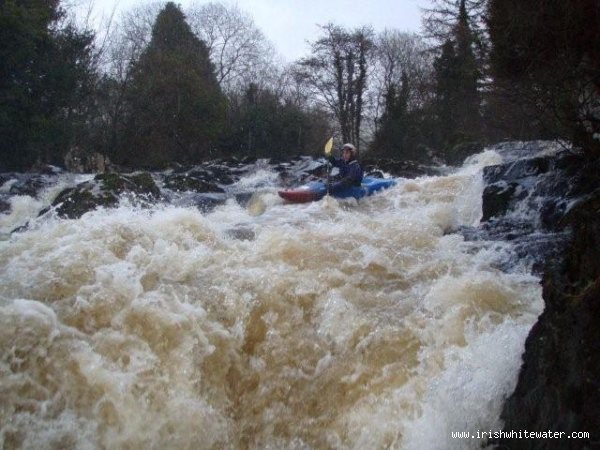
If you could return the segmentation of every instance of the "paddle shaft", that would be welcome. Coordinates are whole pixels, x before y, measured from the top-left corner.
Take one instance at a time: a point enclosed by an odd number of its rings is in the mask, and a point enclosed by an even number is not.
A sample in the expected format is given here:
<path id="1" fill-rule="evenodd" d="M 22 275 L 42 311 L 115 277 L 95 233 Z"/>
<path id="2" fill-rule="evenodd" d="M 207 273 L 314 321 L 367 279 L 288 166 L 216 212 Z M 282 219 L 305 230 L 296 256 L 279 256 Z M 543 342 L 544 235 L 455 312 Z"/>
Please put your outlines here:
<path id="1" fill-rule="evenodd" d="M 326 186 L 327 188 L 327 194 L 329 197 L 330 193 L 330 174 L 332 165 L 331 164 L 329 160 L 328 159 L 327 166 L 327 182 Z"/>
<path id="2" fill-rule="evenodd" d="M 331 153 L 333 145 L 333 137 L 331 137 L 326 143 L 324 148 L 324 152 L 327 158 L 328 158 L 327 169 L 327 195 L 331 194 L 330 193 L 330 180 L 331 164 L 329 160 L 329 156 Z"/>

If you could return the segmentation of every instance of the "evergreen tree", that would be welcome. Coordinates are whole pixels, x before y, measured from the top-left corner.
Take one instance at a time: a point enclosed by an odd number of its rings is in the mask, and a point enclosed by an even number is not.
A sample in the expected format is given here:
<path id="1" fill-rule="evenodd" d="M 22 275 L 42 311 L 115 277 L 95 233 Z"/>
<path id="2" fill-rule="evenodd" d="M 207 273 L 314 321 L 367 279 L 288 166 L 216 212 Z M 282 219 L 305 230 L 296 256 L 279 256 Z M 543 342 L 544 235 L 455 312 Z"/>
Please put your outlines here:
<path id="1" fill-rule="evenodd" d="M 323 137 L 329 134 L 326 120 L 316 111 L 306 111 L 291 102 L 286 102 L 268 89 L 260 89 L 256 84 L 251 83 L 242 95 L 233 97 L 229 118 L 229 128 L 224 140 L 224 146 L 232 152 L 244 156 L 267 157 L 283 157 L 296 154 L 309 154 L 322 147 Z"/>
<path id="2" fill-rule="evenodd" d="M 487 5 L 490 0 L 431 0 L 428 2 L 431 6 L 422 8 L 423 17 L 422 17 L 424 36 L 426 38 L 432 39 L 442 45 L 447 39 L 454 39 L 457 23 L 464 21 L 468 26 L 472 41 L 473 47 L 477 60 L 481 61 L 485 60 L 489 45 L 489 40 L 484 20 Z"/>
<path id="3" fill-rule="evenodd" d="M 453 42 L 448 39 L 442 47 L 442 52 L 439 58 L 435 59 L 434 66 L 436 78 L 435 105 L 437 120 L 436 126 L 434 132 L 438 145 L 443 146 L 454 144 L 455 139 L 455 131 L 457 128 L 456 116 L 454 114 L 454 109 L 457 104 L 458 80 L 457 59 Z"/>
<path id="4" fill-rule="evenodd" d="M 395 157 L 399 157 L 403 159 L 412 159 L 412 155 L 410 155 L 409 133 L 411 133 L 411 119 L 408 110 L 409 87 L 408 76 L 406 72 L 402 72 L 400 91 L 398 94 L 396 86 L 392 84 L 388 89 L 385 98 L 385 108 L 384 112 L 379 120 L 379 126 L 374 138 L 371 148 L 370 154 L 378 156 Z"/>
<path id="5" fill-rule="evenodd" d="M 474 38 L 469 25 L 468 16 L 465 4 L 466 0 L 462 0 L 459 9 L 459 19 L 457 24 L 455 33 L 456 39 L 456 51 L 458 78 L 459 122 L 459 131 L 464 132 L 467 137 L 474 138 L 478 137 L 480 126 L 480 96 L 478 92 L 478 81 L 480 74 L 473 50 L 474 42 Z"/>
<path id="6" fill-rule="evenodd" d="M 58 23 L 63 15 L 56 1 L 33 0 L 26 2 L 7 0 L 0 4 L 0 164 L 9 169 L 25 170 L 37 161 L 62 165 L 64 155 L 74 141 L 75 125 L 83 122 L 82 116 L 84 112 L 82 106 L 91 92 L 93 77 L 91 50 L 93 36 L 88 33 L 82 33 L 69 26 L 61 28 Z"/>
<path id="7" fill-rule="evenodd" d="M 123 146 L 114 158 L 118 162 L 129 166 L 164 167 L 171 162 L 190 163 L 199 162 L 211 155 L 224 124 L 226 101 L 217 82 L 205 43 L 195 37 L 185 20 L 185 16 L 174 3 L 169 2 L 158 15 L 154 24 L 150 44 L 133 68 L 132 81 L 127 93 L 127 116 Z"/>
<path id="8" fill-rule="evenodd" d="M 491 59 L 492 74 L 494 78 L 494 103 L 489 115 L 493 118 L 500 114 L 505 118 L 503 132 L 512 136 L 521 137 L 533 128 L 537 135 L 568 138 L 595 154 L 600 154 L 600 116 L 597 111 L 600 100 L 600 45 L 599 41 L 600 19 L 600 8 L 597 0 L 558 1 L 550 0 L 531 0 L 527 2 L 516 0 L 491 0 L 489 4 L 488 23 L 492 42 Z"/>
<path id="9" fill-rule="evenodd" d="M 443 45 L 441 55 L 434 63 L 436 75 L 436 100 L 438 145 L 447 149 L 459 143 L 479 139 L 481 123 L 480 116 L 480 98 L 477 87 L 479 73 L 472 48 L 473 44 L 473 38 L 469 26 L 465 4 L 465 0 L 460 1 L 458 21 L 455 27 L 452 39 L 447 39 Z"/>

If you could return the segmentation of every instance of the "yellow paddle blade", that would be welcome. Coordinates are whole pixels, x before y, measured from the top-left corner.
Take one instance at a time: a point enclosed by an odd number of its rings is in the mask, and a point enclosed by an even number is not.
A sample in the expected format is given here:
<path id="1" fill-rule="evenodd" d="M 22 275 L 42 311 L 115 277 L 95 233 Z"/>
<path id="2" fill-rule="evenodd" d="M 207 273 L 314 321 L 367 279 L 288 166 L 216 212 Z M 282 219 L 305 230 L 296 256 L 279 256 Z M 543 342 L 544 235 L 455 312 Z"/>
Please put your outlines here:
<path id="1" fill-rule="evenodd" d="M 331 154 L 332 149 L 333 145 L 333 137 L 331 137 L 327 142 L 325 145 L 324 150 L 325 154 L 327 155 Z"/>
<path id="2" fill-rule="evenodd" d="M 247 207 L 246 206 L 249 215 L 254 216 L 259 216 L 263 214 L 266 210 L 267 206 L 265 202 L 262 198 L 260 193 L 254 192 L 248 202 Z"/>

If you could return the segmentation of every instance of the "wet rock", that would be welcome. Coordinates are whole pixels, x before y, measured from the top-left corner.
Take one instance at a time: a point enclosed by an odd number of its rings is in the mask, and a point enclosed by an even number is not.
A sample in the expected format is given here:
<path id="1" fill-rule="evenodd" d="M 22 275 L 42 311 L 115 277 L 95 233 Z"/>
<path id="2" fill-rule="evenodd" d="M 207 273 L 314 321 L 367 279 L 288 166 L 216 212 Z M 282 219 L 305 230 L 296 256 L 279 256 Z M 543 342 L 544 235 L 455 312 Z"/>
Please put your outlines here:
<path id="1" fill-rule="evenodd" d="M 362 164 L 366 174 L 386 172 L 395 177 L 399 177 L 411 179 L 423 176 L 433 175 L 437 175 L 441 172 L 435 167 L 411 161 L 399 161 L 391 159 L 381 158 L 364 158 Z"/>
<path id="2" fill-rule="evenodd" d="M 66 189 L 59 194 L 52 204 L 59 216 L 72 219 L 81 217 L 85 213 L 100 207 L 113 207 L 118 204 L 120 195 L 125 194 L 132 194 L 134 199 L 141 203 L 155 201 L 160 195 L 160 191 L 149 173 L 144 172 L 135 174 L 120 174 L 114 173 L 97 175 L 94 180 L 83 183 L 71 188 Z M 46 213 L 45 209 L 40 214 Z"/>
<path id="3" fill-rule="evenodd" d="M 0 187 L 4 185 L 4 184 L 12 179 L 15 179 L 16 177 L 16 176 L 10 173 L 0 173 Z"/>
<path id="4" fill-rule="evenodd" d="M 56 209 L 57 214 L 61 217 L 72 219 L 78 218 L 87 212 L 91 211 L 100 206 L 106 207 L 115 206 L 118 200 L 113 195 L 107 194 L 97 194 L 93 193 L 94 184 L 90 183 L 85 183 L 75 187 L 66 189 L 59 194 L 52 204 Z"/>
<path id="5" fill-rule="evenodd" d="M 240 162 L 245 165 L 255 164 L 257 161 L 257 157 L 255 156 L 246 156 L 242 158 Z"/>
<path id="6" fill-rule="evenodd" d="M 481 226 L 473 229 L 464 228 L 459 230 L 468 241 L 509 241 L 513 244 L 505 260 L 500 262 L 498 266 L 503 270 L 509 271 L 524 266 L 530 267 L 533 273 L 541 276 L 546 262 L 559 258 L 567 246 L 569 235 L 564 230 L 562 220 L 571 205 L 586 192 L 589 192 L 594 183 L 589 180 L 592 169 L 581 154 L 562 151 L 554 155 L 537 156 L 547 150 L 548 143 L 515 143 L 516 150 L 505 144 L 501 144 L 503 152 L 510 157 L 518 156 L 517 160 L 508 159 L 506 163 L 484 168 L 483 177 L 486 184 L 483 193 Z M 521 148 L 526 148 L 533 153 L 531 158 L 525 158 Z"/>
<path id="7" fill-rule="evenodd" d="M 10 212 L 11 208 L 11 204 L 3 199 L 0 199 L 0 213 L 6 213 Z"/>
<path id="8" fill-rule="evenodd" d="M 59 167 L 52 165 L 44 163 L 37 163 L 32 166 L 28 172 L 33 174 L 40 175 L 52 175 L 50 176 L 57 175 L 63 173 L 63 169 Z"/>
<path id="9" fill-rule="evenodd" d="M 557 155 L 522 159 L 484 168 L 483 176 L 486 183 L 483 195 L 483 211 L 482 222 L 495 218 L 514 215 L 519 211 L 529 211 L 530 217 L 546 231 L 560 231 L 560 220 L 568 210 L 570 204 L 586 192 L 590 192 L 595 187 L 594 174 L 599 168 L 586 167 L 592 162 L 587 161 L 582 154 L 575 154 L 571 152 L 559 152 Z"/>
<path id="10" fill-rule="evenodd" d="M 484 168 L 483 175 L 486 182 L 491 184 L 500 181 L 520 180 L 527 177 L 536 176 L 549 171 L 554 158 L 550 157 L 537 157 L 539 158 L 523 159 L 500 165 L 491 166 Z"/>
<path id="11" fill-rule="evenodd" d="M 206 213 L 210 212 L 218 206 L 225 204 L 226 200 L 226 196 L 204 195 L 199 195 L 195 201 L 195 205 L 201 212 Z"/>
<path id="12" fill-rule="evenodd" d="M 516 209 L 521 202 L 528 198 L 530 202 L 525 209 L 532 207 L 540 210 L 540 202 L 544 202 L 546 211 L 553 209 L 554 193 L 560 192 L 565 194 L 566 186 L 553 186 L 552 178 L 563 179 L 562 176 L 554 177 L 550 176 L 543 179 L 539 176 L 553 170 L 554 158 L 550 157 L 541 157 L 514 161 L 499 165 L 485 167 L 483 171 L 483 177 L 486 184 L 483 194 L 483 212 L 482 221 L 487 221 L 493 218 L 501 217 Z M 547 186 L 551 186 L 554 192 L 545 192 Z"/>
<path id="13" fill-rule="evenodd" d="M 475 241 L 511 241 L 510 253 L 498 266 L 504 270 L 511 270 L 511 261 L 529 263 L 533 273 L 543 274 L 543 295 L 546 308 L 528 336 L 521 370 L 516 390 L 505 403 L 502 414 L 505 434 L 514 430 L 571 432 L 586 431 L 591 433 L 591 439 L 561 440 L 502 439 L 491 442 L 494 448 L 526 449 L 547 448 L 584 449 L 596 448 L 600 441 L 600 360 L 600 236 L 600 161 L 586 159 L 584 155 L 571 152 L 560 152 L 554 156 L 523 158 L 521 147 L 535 153 L 541 150 L 537 142 L 513 148 L 503 147 L 505 154 L 519 156 L 520 160 L 484 169 L 484 180 L 488 182 L 483 197 L 483 221 L 480 227 L 461 229 L 464 239 Z"/>
<path id="14" fill-rule="evenodd" d="M 9 193 L 12 195 L 19 195 L 24 196 L 37 197 L 39 192 L 46 186 L 48 185 L 48 180 L 39 174 L 18 174 L 16 177 L 16 181 L 10 186 Z"/>
<path id="15" fill-rule="evenodd" d="M 169 176 L 165 179 L 164 186 L 169 189 L 180 192 L 194 191 L 200 193 L 218 192 L 221 193 L 225 191 L 216 184 L 206 180 L 207 176 L 203 176 L 199 177 L 197 173 L 195 174 L 186 174 Z"/>
<path id="16" fill-rule="evenodd" d="M 255 239 L 255 232 L 251 229 L 243 227 L 236 228 L 230 229 L 226 231 L 226 235 L 231 238 L 236 240 L 247 241 L 251 241 Z"/>
<path id="17" fill-rule="evenodd" d="M 225 165 L 216 163 L 211 163 L 204 167 L 202 171 L 195 172 L 191 170 L 190 175 L 199 178 L 204 178 L 205 180 L 209 180 L 213 183 L 217 183 L 223 185 L 228 185 L 232 184 L 240 178 L 244 174 L 248 171 L 247 167 L 237 164 L 233 167 L 229 167 Z"/>
<path id="18" fill-rule="evenodd" d="M 245 207 L 246 207 L 249 201 L 252 197 L 253 196 L 253 192 L 241 192 L 243 193 L 238 193 L 234 196 L 236 201 L 240 206 Z"/>
<path id="19" fill-rule="evenodd" d="M 94 180 L 101 183 L 99 188 L 104 191 L 119 194 L 126 192 L 131 192 L 142 195 L 148 195 L 156 197 L 160 196 L 160 191 L 156 185 L 151 175 L 145 171 L 140 173 L 128 174 L 127 175 L 114 173 L 102 174 L 96 175 Z"/>
<path id="20" fill-rule="evenodd" d="M 165 187 L 180 192 L 190 191 L 197 192 L 224 192 L 223 186 L 231 185 L 237 181 L 249 171 L 252 166 L 251 164 L 245 164 L 236 159 L 232 158 L 227 160 L 213 160 L 197 166 L 191 167 L 180 167 L 164 177 Z"/>
<path id="21" fill-rule="evenodd" d="M 273 169 L 279 173 L 279 184 L 283 187 L 293 187 L 317 179 L 322 179 L 326 178 L 328 169 L 327 162 L 324 158 L 314 159 L 311 157 L 300 157 L 298 156 L 284 162 L 279 162 Z"/>
<path id="22" fill-rule="evenodd" d="M 552 445 L 546 440 L 503 439 L 495 442 L 496 448 L 527 449 L 535 448 L 594 449 L 600 445 L 600 304 L 600 204 L 600 193 L 597 192 L 571 210 L 563 220 L 564 225 L 572 227 L 573 237 L 562 258 L 557 258 L 549 265 L 543 279 L 543 295 L 546 308 L 527 338 L 523 364 L 515 391 L 506 401 L 503 410 L 504 431 L 517 430 L 542 431 L 550 430 L 568 433 L 585 431 L 590 433 L 590 438 L 553 440 Z"/>
<path id="23" fill-rule="evenodd" d="M 511 183 L 499 182 L 489 185 L 484 188 L 483 194 L 482 221 L 485 222 L 491 219 L 504 216 L 512 206 L 515 200 L 522 199 L 524 191 L 522 191 L 520 196 L 515 195 L 520 184 L 513 182 Z"/>

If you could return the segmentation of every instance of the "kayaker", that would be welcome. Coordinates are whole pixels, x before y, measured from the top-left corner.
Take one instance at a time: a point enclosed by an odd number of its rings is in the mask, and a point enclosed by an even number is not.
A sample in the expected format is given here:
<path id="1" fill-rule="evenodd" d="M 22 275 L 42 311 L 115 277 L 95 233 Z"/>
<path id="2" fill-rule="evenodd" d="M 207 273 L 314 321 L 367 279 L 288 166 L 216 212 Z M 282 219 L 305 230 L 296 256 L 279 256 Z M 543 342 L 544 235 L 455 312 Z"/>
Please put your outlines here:
<path id="1" fill-rule="evenodd" d="M 342 148 L 342 157 L 340 158 L 328 157 L 332 165 L 339 168 L 339 173 L 330 186 L 330 191 L 335 192 L 336 190 L 346 188 L 352 186 L 360 186 L 363 178 L 363 170 L 357 159 L 357 151 L 354 145 L 350 143 L 345 143 Z"/>

